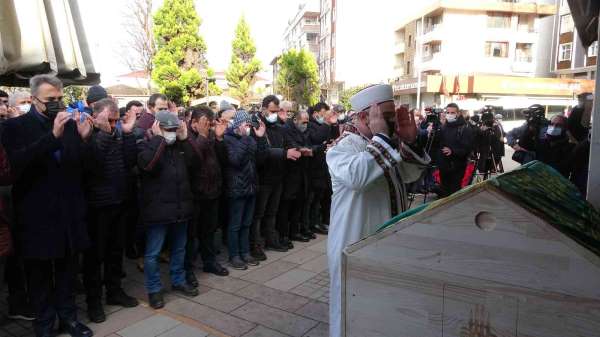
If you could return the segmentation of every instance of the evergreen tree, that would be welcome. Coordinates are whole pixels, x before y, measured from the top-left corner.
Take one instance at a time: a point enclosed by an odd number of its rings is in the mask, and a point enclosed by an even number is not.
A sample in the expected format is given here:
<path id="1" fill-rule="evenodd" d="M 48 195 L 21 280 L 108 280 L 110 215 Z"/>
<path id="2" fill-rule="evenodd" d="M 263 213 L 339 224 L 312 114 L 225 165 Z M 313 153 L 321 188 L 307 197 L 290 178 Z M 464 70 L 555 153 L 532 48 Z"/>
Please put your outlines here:
<path id="1" fill-rule="evenodd" d="M 193 0 L 165 0 L 162 6 L 154 16 L 154 35 L 156 40 L 157 52 L 153 59 L 154 67 L 152 73 L 152 77 L 162 92 L 172 100 L 178 103 L 189 103 L 192 99 L 203 97 L 206 93 L 207 77 L 208 71 L 205 57 L 206 49 L 205 42 L 198 32 L 201 21 L 196 11 Z"/>
<path id="2" fill-rule="evenodd" d="M 243 15 L 239 21 L 235 33 L 235 37 L 232 43 L 232 56 L 230 65 L 226 73 L 226 77 L 230 91 L 230 95 L 239 100 L 241 105 L 246 107 L 252 95 L 251 90 L 255 80 L 255 75 L 261 68 L 261 62 L 255 57 L 256 51 L 255 45 L 250 35 L 250 29 Z"/>
<path id="3" fill-rule="evenodd" d="M 276 91 L 284 96 L 286 99 L 294 101 L 300 105 L 308 106 L 318 103 L 320 92 L 318 74 L 318 67 L 314 55 L 306 50 L 299 50 L 291 49 L 282 54 L 278 61 L 279 69 Z"/>

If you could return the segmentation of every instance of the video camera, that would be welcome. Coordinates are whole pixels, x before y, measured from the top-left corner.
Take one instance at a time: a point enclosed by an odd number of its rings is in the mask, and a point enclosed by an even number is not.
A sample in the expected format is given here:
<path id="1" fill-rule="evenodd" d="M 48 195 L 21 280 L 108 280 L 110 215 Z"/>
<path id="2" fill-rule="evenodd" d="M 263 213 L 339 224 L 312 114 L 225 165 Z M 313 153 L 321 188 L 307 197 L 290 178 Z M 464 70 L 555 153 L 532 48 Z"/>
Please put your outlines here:
<path id="1" fill-rule="evenodd" d="M 537 104 L 535 104 L 523 110 L 522 113 L 525 117 L 528 125 L 535 126 L 539 126 L 544 118 L 545 118 L 545 110 L 544 106 Z"/>
<path id="2" fill-rule="evenodd" d="M 440 108 L 436 108 L 428 107 L 429 108 L 425 108 L 426 117 L 426 121 L 427 123 L 440 124 L 440 115 L 444 110 Z"/>

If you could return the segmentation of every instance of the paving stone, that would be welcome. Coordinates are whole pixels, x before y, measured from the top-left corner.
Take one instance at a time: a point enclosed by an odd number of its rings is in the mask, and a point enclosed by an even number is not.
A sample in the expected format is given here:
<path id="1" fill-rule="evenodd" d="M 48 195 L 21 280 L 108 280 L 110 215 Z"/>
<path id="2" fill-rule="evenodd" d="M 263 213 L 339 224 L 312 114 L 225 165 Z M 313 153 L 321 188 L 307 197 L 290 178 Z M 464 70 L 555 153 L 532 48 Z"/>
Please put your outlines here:
<path id="1" fill-rule="evenodd" d="M 161 315 L 155 315 L 150 317 L 131 325 L 126 328 L 116 332 L 123 337 L 140 337 L 157 336 L 171 329 L 180 324 L 180 322 L 169 317 Z"/>
<path id="2" fill-rule="evenodd" d="M 95 323 L 89 323 L 88 326 L 94 332 L 94 336 L 105 336 L 123 329 L 155 314 L 156 313 L 152 310 L 142 306 L 140 306 L 133 308 L 128 308 L 118 311 L 118 314 L 110 316 L 107 321 L 99 324 Z"/>
<path id="3" fill-rule="evenodd" d="M 293 311 L 297 310 L 305 305 L 309 302 L 309 299 L 293 294 L 257 284 L 253 284 L 237 292 L 238 295 L 251 299 L 257 302 L 271 306 L 280 309 L 288 311 Z"/>
<path id="4" fill-rule="evenodd" d="M 215 309 L 225 312 L 230 312 L 234 310 L 247 303 L 249 301 L 244 298 L 229 294 L 218 290 L 213 289 L 205 293 L 189 299 L 195 302 L 206 305 Z"/>
<path id="5" fill-rule="evenodd" d="M 268 281 L 294 268 L 298 267 L 298 264 L 290 262 L 284 261 L 274 261 L 274 262 L 256 269 L 249 273 L 241 277 L 241 279 L 257 283 L 263 283 Z"/>
<path id="6" fill-rule="evenodd" d="M 328 316 L 329 318 L 329 306 L 325 303 L 316 301 L 312 301 L 307 304 L 294 312 L 298 314 L 321 322 L 328 323 L 329 321 Z"/>
<path id="7" fill-rule="evenodd" d="M 243 336 L 244 337 L 285 337 L 290 336 L 284 334 L 265 327 L 260 325 L 255 328 Z"/>
<path id="8" fill-rule="evenodd" d="M 322 240 L 318 242 L 307 247 L 306 249 L 323 253 L 327 253 L 327 240 Z"/>
<path id="9" fill-rule="evenodd" d="M 319 273 L 328 269 L 328 263 L 327 256 L 325 255 L 321 255 L 307 262 L 300 265 L 299 268 Z"/>
<path id="10" fill-rule="evenodd" d="M 308 332 L 302 337 L 329 337 L 329 324 L 323 323 L 319 323 L 319 324 Z"/>
<path id="11" fill-rule="evenodd" d="M 287 272 L 265 283 L 268 286 L 280 290 L 287 291 L 294 288 L 315 276 L 316 273 L 299 269 L 295 269 Z"/>
<path id="12" fill-rule="evenodd" d="M 283 261 L 286 261 L 294 263 L 301 264 L 305 263 L 315 258 L 320 255 L 322 255 L 322 253 L 306 249 L 304 249 L 299 251 L 282 258 Z"/>
<path id="13" fill-rule="evenodd" d="M 230 336 L 241 336 L 255 327 L 255 324 L 247 321 L 216 310 L 206 306 L 184 299 L 178 299 L 166 304 L 166 309 L 171 312 L 194 320 L 209 326 Z"/>
<path id="14" fill-rule="evenodd" d="M 207 274 L 207 276 L 203 277 L 198 280 L 199 284 L 215 289 L 231 293 L 233 293 L 251 284 L 250 282 L 236 278 L 230 277 L 223 277 L 210 274 Z"/>
<path id="15" fill-rule="evenodd" d="M 299 337 L 318 324 L 316 321 L 309 319 L 278 309 L 274 308 L 255 302 L 251 302 L 231 313 L 233 315 L 247 320 L 290 335 Z"/>
<path id="16" fill-rule="evenodd" d="M 186 324 L 180 324 L 157 337 L 204 337 L 209 334 L 206 332 Z"/>

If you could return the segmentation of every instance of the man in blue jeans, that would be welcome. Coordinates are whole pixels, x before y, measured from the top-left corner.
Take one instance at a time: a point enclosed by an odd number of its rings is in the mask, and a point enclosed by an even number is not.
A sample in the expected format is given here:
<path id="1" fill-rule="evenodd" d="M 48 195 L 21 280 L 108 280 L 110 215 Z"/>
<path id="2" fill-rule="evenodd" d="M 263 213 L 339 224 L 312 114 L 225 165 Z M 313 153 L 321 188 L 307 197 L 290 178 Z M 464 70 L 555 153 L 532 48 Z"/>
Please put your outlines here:
<path id="1" fill-rule="evenodd" d="M 247 112 L 240 110 L 236 114 L 230 127 L 226 130 L 224 138 L 227 156 L 227 164 L 225 168 L 225 191 L 229 201 L 228 247 L 231 268 L 242 270 L 246 270 L 248 265 L 256 266 L 260 263 L 249 254 L 249 231 L 253 218 L 255 203 L 255 198 L 258 187 L 258 178 L 256 166 L 257 160 L 262 161 L 269 146 L 264 137 L 266 128 L 263 122 L 259 120 L 258 125 L 252 126 L 252 118 Z"/>
<path id="2" fill-rule="evenodd" d="M 184 267 L 185 246 L 187 239 L 187 225 L 193 214 L 193 198 L 188 178 L 186 159 L 190 154 L 186 152 L 183 145 L 187 138 L 187 128 L 185 124 L 180 122 L 177 116 L 165 110 L 158 112 L 150 134 L 144 142 L 140 143 L 140 148 L 138 156 L 138 163 L 141 173 L 142 203 L 142 218 L 146 228 L 146 249 L 144 262 L 145 282 L 151 308 L 158 309 L 164 307 L 158 258 L 167 234 L 170 239 L 170 273 L 172 289 L 187 296 L 198 296 L 198 290 L 186 282 Z"/>

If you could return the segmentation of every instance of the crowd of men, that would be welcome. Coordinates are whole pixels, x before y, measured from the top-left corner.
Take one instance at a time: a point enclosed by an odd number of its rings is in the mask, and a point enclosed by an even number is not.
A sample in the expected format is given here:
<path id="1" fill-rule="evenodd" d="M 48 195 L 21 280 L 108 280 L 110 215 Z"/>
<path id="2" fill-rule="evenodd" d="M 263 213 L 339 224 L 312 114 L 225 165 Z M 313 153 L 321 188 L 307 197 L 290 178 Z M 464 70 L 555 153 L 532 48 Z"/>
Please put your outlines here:
<path id="1" fill-rule="evenodd" d="M 501 171 L 505 136 L 517 152 L 513 158 L 523 163 L 535 159 L 545 161 L 581 187 L 587 177 L 588 133 L 576 128 L 578 107 L 569 118 L 558 116 L 546 121 L 543 107 L 535 105 L 526 110 L 526 124 L 506 134 L 492 106 L 471 117 L 452 102 L 443 109 L 408 110 L 394 106 L 389 85 L 371 86 L 353 98 L 352 111 L 323 103 L 292 112 L 293 105 L 272 95 L 265 96 L 259 109 L 247 112 L 224 101 L 183 109 L 170 102 L 164 94 L 152 94 L 146 104 L 133 100 L 121 109 L 100 85 L 91 87 L 84 102 L 64 107 L 62 82 L 53 76 L 41 75 L 31 78 L 30 92 L 20 91 L 10 95 L 0 91 L 0 185 L 0 256 L 4 256 L 10 318 L 33 320 L 36 336 L 52 336 L 57 317 L 62 331 L 74 336 L 90 336 L 94 333 L 78 320 L 74 297 L 78 280 L 82 278 L 89 319 L 97 324 L 106 320 L 104 303 L 126 307 L 138 306 L 138 300 L 123 291 L 123 255 L 139 259 L 138 268 L 143 271 L 150 307 L 163 308 L 165 288 L 160 279 L 160 261 L 168 261 L 171 290 L 190 297 L 198 294 L 195 270 L 201 266 L 203 272 L 227 277 L 229 268 L 244 270 L 267 259 L 266 250 L 284 252 L 294 248 L 293 242 L 306 242 L 328 233 L 333 191 L 337 189 L 334 205 L 361 202 L 353 193 L 371 193 L 360 207 L 337 207 L 335 219 L 359 220 L 374 226 L 382 223 L 378 217 L 363 219 L 366 208 L 381 207 L 380 195 L 388 190 L 392 205 L 379 215 L 391 216 L 406 210 L 406 193 L 435 192 L 443 198 L 461 189 L 477 171 L 486 178 Z M 328 246 L 341 251 L 350 236 L 362 237 L 361 223 L 355 235 L 350 225 L 338 226 Z M 216 261 L 222 242 L 226 244 L 229 260 L 226 266 Z M 383 174 L 388 181 L 367 189 L 362 189 Z M 568 139 L 567 131 L 580 142 L 576 145 Z M 332 289 L 338 280 L 332 271 Z M 337 256 L 329 265 L 336 270 Z"/>

